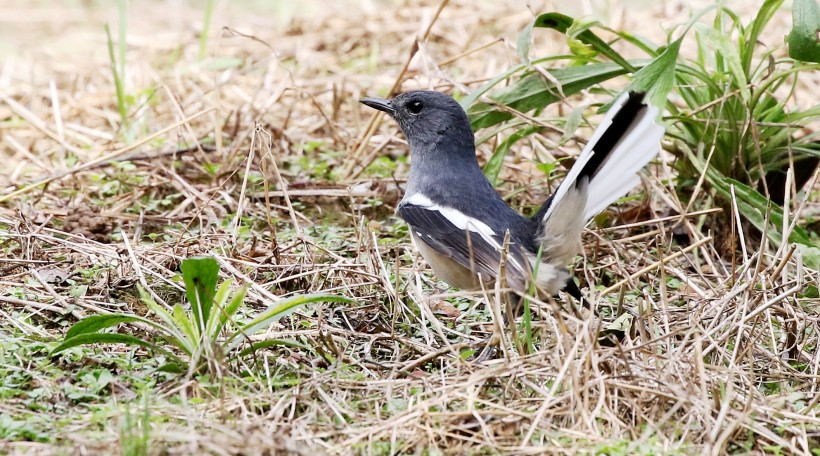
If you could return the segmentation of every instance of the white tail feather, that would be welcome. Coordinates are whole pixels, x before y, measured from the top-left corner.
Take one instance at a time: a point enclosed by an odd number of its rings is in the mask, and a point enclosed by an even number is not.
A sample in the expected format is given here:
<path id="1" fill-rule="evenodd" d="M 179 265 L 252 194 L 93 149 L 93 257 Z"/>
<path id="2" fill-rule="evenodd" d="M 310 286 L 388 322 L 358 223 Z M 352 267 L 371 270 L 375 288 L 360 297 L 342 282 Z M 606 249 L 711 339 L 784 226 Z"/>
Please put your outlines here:
<path id="1" fill-rule="evenodd" d="M 551 204 L 541 221 L 546 222 L 554 210 L 557 202 L 561 201 L 569 189 L 574 186 L 576 180 L 586 164 L 593 156 L 593 147 L 611 124 L 614 117 L 624 104 L 628 98 L 628 94 L 624 94 L 615 102 L 597 128 L 568 173 L 553 196 Z"/>
<path id="2" fill-rule="evenodd" d="M 664 128 L 654 122 L 658 112 L 657 108 L 650 107 L 643 112 L 642 117 L 631 125 L 630 130 L 619 144 L 614 149 L 589 184 L 588 191 L 588 197 L 584 212 L 585 220 L 589 220 L 615 201 L 625 195 L 640 183 L 638 172 L 646 166 L 660 151 L 660 142 L 664 134 Z"/>
<path id="3" fill-rule="evenodd" d="M 654 122 L 659 111 L 651 106 L 641 112 L 641 117 L 632 123 L 628 132 L 610 153 L 587 186 L 587 200 L 582 211 L 574 209 L 583 214 L 584 224 L 598 213 L 623 196 L 640 183 L 640 179 L 637 173 L 660 151 L 660 142 L 664 133 L 664 128 Z M 594 147 L 603 134 L 611 125 L 614 117 L 630 96 L 624 93 L 613 105 L 594 133 L 554 195 L 552 203 L 541 221 L 547 224 L 549 218 L 570 189 L 575 187 L 575 183 L 586 164 L 594 154 Z"/>

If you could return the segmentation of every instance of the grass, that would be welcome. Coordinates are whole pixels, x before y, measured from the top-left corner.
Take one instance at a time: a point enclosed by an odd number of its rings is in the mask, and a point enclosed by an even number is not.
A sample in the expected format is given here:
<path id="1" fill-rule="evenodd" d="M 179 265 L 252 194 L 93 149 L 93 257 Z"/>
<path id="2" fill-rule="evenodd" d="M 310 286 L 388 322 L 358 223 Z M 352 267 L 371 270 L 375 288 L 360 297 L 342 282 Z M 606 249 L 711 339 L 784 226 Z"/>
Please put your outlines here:
<path id="1" fill-rule="evenodd" d="M 510 48 L 535 17 L 516 4 L 450 1 L 433 23 L 437 6 L 399 5 L 388 13 L 350 4 L 341 9 L 307 2 L 288 20 L 260 5 L 214 2 L 206 6 L 131 1 L 127 18 L 129 47 L 118 58 L 137 102 L 128 105 L 129 134 L 120 136 L 120 113 L 101 24 L 118 14 L 117 4 L 93 6 L 94 12 L 32 2 L 15 38 L 32 52 L 4 60 L 0 78 L 0 151 L 6 162 L 0 183 L 0 453 L 23 454 L 107 453 L 520 454 L 565 453 L 629 454 L 758 453 L 809 454 L 820 445 L 820 417 L 817 412 L 819 272 L 791 245 L 736 229 L 721 240 L 710 221 L 721 209 L 738 221 L 740 204 L 715 209 L 715 196 L 680 202 L 674 158 L 666 154 L 650 168 L 640 189 L 600 217 L 584 237 L 585 251 L 575 270 L 588 296 L 600 306 L 602 322 L 556 303 L 532 301 L 523 355 L 505 326 L 499 357 L 481 365 L 466 360 L 492 331 L 494 298 L 451 291 L 435 280 L 410 245 L 406 227 L 393 214 L 408 168 L 406 148 L 392 124 L 358 107 L 360 95 L 386 93 L 405 66 L 402 88 L 431 87 L 465 97 L 528 57 L 532 65 L 543 64 L 536 56 L 569 54 L 566 34 L 534 27 L 529 53 Z M 164 325 L 150 306 L 187 302 L 182 261 L 197 256 L 212 256 L 220 265 L 218 282 L 230 282 L 248 290 L 232 321 L 247 321 L 279 301 L 319 293 L 345 296 L 354 303 L 312 303 L 264 328 L 251 340 L 294 340 L 299 344 L 263 346 L 241 362 L 215 362 L 214 367 L 174 373 L 162 369 L 172 358 L 142 347 L 122 344 L 77 345 L 53 354 L 73 326 L 94 316 L 133 314 Z M 526 212 L 537 206 L 555 185 L 598 119 L 595 109 L 610 99 L 600 91 L 584 89 L 526 117 L 507 111 L 513 120 L 479 131 L 479 154 L 506 200 Z M 638 30 L 660 43 L 681 17 L 658 10 L 618 14 L 618 5 L 607 23 L 615 30 Z M 785 212 L 810 234 L 820 215 L 820 188 L 790 195 Z M 600 326 L 611 324 L 623 306 L 641 310 L 620 347 L 604 347 L 596 341 Z M 149 326 L 122 324 L 105 330 L 169 347 L 175 357 L 189 358 Z M 780 7 L 759 39 L 771 46 L 781 43 L 792 15 Z M 88 21 L 53 40 L 54 30 L 28 18 L 70 21 L 79 14 Z M 810 100 L 820 76 L 810 73 L 793 84 L 794 100 Z M 647 55 L 620 41 L 610 45 L 630 62 Z M 429 36 L 411 60 L 413 34 L 429 27 Z M 682 41 L 680 56 L 696 58 L 696 42 Z M 214 29 L 229 26 L 220 36 L 200 29 L 211 13 Z M 614 91 L 630 82 L 622 76 L 604 85 Z M 36 52 L 60 52 L 61 59 L 36 59 Z M 729 5 L 746 20 L 755 11 Z M 497 92 L 488 91 L 476 101 L 487 104 Z M 154 303 L 141 299 L 140 286 L 150 293 Z M 608 42 L 616 35 L 595 29 Z M 269 27 L 273 16 L 283 27 Z"/>

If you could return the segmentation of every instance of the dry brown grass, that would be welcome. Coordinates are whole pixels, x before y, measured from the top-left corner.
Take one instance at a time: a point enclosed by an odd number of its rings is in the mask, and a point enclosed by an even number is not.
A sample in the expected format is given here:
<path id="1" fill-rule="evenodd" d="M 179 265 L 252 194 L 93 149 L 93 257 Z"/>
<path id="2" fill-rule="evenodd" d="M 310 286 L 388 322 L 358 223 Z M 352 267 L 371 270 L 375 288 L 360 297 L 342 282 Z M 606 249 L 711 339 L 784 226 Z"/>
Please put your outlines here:
<path id="1" fill-rule="evenodd" d="M 403 164 L 381 179 L 363 167 L 382 155 L 398 157 L 406 152 L 393 124 L 362 110 L 357 102 L 361 95 L 387 92 L 407 63 L 402 89 L 466 90 L 518 62 L 513 49 L 517 33 L 533 15 L 519 3 L 449 1 L 413 60 L 407 59 L 437 11 L 438 2 L 304 2 L 273 7 L 218 2 L 204 62 L 197 59 L 202 7 L 177 2 L 131 2 L 126 91 L 133 96 L 128 126 L 119 121 L 101 23 L 117 23 L 114 3 L 0 5 L 5 57 L 0 68 L 0 336 L 51 341 L 84 314 L 127 311 L 146 314 L 135 296 L 136 283 L 172 300 L 179 295 L 178 262 L 199 253 L 219 258 L 223 274 L 251 285 L 249 304 L 259 308 L 285 294 L 331 290 L 357 299 L 357 306 L 313 307 L 271 329 L 266 337 L 300 338 L 315 350 L 279 349 L 260 353 L 252 380 L 229 368 L 221 379 L 160 377 L 149 392 L 152 418 L 150 454 L 513 454 L 608 452 L 611 454 L 770 452 L 809 454 L 820 445 L 817 299 L 800 296 L 820 273 L 805 267 L 787 246 L 762 245 L 740 233 L 734 259 L 714 244 L 708 206 L 679 217 L 684 210 L 667 180 L 673 172 L 668 163 L 658 164 L 643 188 L 653 197 L 626 204 L 610 214 L 607 229 L 590 229 L 578 274 L 599 290 L 586 289 L 609 316 L 618 302 L 643 310 L 628 337 L 614 349 L 600 346 L 595 339 L 598 321 L 559 310 L 555 303 L 541 303 L 534 323 L 538 353 L 519 356 L 507 338 L 500 358 L 480 365 L 462 360 L 460 349 L 482 341 L 493 324 L 484 297 L 440 292 L 390 215 L 407 171 Z M 123 421 L 121 403 L 135 397 L 127 377 L 106 390 L 113 399 L 81 404 L 55 394 L 45 399 L 54 406 L 33 413 L 18 396 L 0 402 L 0 416 L 67 415 L 46 442 L 0 442 L 0 452 L 92 454 L 120 451 L 118 423 Z M 528 158 L 570 155 L 578 152 L 575 143 L 547 153 L 543 146 L 558 137 L 536 135 L 507 162 L 502 189 L 520 208 L 536 204 L 549 192 Z M 665 27 L 684 21 L 683 3 L 644 7 L 639 14 L 618 4 L 605 9 L 612 28 L 635 29 L 659 41 Z M 33 374 L 42 389 L 56 391 L 69 380 L 82 361 L 57 361 L 69 379 Z M 560 52 L 565 43 L 546 32 L 535 34 L 539 55 Z M 818 201 L 792 201 L 803 213 L 818 213 Z M 123 347 L 102 347 L 97 350 L 110 357 L 127 356 Z M 551 10 L 549 5 L 532 5 L 536 13 Z"/>

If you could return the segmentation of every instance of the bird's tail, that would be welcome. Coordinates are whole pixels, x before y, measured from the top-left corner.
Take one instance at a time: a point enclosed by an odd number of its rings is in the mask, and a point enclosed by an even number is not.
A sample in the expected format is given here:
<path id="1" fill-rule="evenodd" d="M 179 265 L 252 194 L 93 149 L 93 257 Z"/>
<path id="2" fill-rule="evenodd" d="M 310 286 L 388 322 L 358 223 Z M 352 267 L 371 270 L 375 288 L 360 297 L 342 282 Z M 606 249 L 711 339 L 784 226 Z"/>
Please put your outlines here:
<path id="1" fill-rule="evenodd" d="M 612 106 L 560 186 L 534 217 L 538 221 L 541 240 L 556 247 L 563 242 L 577 243 L 581 231 L 590 219 L 639 184 L 640 179 L 637 173 L 659 152 L 664 129 L 654 121 L 658 114 L 658 109 L 644 103 L 644 94 L 631 92 L 619 98 Z M 576 250 L 567 245 L 566 254 L 570 259 L 575 253 L 569 254 L 569 250 Z"/>

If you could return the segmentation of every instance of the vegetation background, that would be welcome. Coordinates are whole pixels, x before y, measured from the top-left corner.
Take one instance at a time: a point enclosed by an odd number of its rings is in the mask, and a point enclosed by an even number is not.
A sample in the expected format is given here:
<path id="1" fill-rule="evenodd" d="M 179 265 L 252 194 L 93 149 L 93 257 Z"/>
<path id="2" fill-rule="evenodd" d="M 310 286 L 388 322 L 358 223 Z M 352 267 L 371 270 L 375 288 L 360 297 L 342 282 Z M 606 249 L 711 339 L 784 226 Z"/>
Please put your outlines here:
<path id="1" fill-rule="evenodd" d="M 602 321 L 575 313 L 562 301 L 532 304 L 532 319 L 504 329 L 500 357 L 480 365 L 468 359 L 494 329 L 493 296 L 461 294 L 435 281 L 410 245 L 405 226 L 393 214 L 409 164 L 405 145 L 394 124 L 358 105 L 359 97 L 420 88 L 448 91 L 462 98 L 532 57 L 585 53 L 585 48 L 556 30 L 537 28 L 522 34 L 539 14 L 553 11 L 600 21 L 593 31 L 611 41 L 623 30 L 661 46 L 709 2 L 321 1 L 0 1 L 0 429 L 0 452 L 12 454 L 633 454 L 755 453 L 817 454 L 820 447 L 817 254 L 820 195 L 816 167 L 803 187 L 788 188 L 779 209 L 697 166 L 699 154 L 686 155 L 672 135 L 637 191 L 597 218 L 584 237 L 586 248 L 575 273 L 602 312 Z M 621 75 L 531 112 L 495 100 L 525 77 L 516 72 L 476 100 L 512 120 L 478 130 L 479 156 L 508 202 L 526 213 L 544 201 L 600 118 L 597 109 L 632 80 Z M 788 113 L 808 113 L 801 120 L 752 122 L 808 143 L 819 129 L 820 71 L 812 67 L 770 92 L 785 98 Z M 760 82 L 769 79 L 764 70 L 786 58 L 784 39 L 792 27 L 791 2 L 777 6 L 759 39 Z M 735 90 L 695 107 L 678 90 L 672 90 L 670 109 L 689 119 L 727 104 Z M 683 39 L 679 59 L 697 59 L 710 35 L 704 29 Z M 762 2 L 730 1 L 726 8 L 746 25 L 759 16 Z M 628 333 L 615 348 L 600 345 L 595 334 L 615 321 Z M 622 39 L 611 45 L 625 59 L 648 59 L 646 52 Z M 211 327 L 186 303 L 214 301 Z M 196 276 L 221 287 L 212 301 L 189 280 Z M 184 259 L 208 255 L 216 262 L 186 273 Z M 569 60 L 534 64 L 527 72 L 579 64 Z M 640 313 L 632 322 L 618 317 L 625 306 Z M 712 10 L 699 23 L 717 30 Z M 716 142 L 706 135 L 695 140 L 707 149 Z M 729 117 L 708 118 L 701 125 L 719 125 Z M 810 168 L 787 160 L 784 169 Z M 672 132 L 681 120 L 666 118 Z"/>

